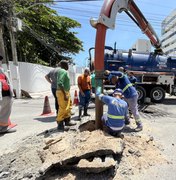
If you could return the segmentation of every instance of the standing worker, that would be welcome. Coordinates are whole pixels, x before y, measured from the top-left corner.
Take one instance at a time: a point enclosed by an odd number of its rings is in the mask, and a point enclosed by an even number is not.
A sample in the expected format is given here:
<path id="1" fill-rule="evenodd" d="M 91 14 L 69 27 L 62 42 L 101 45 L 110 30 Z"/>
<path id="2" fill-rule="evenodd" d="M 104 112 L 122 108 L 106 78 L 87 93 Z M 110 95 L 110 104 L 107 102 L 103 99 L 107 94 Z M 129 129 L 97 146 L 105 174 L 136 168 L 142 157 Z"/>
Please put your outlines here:
<path id="1" fill-rule="evenodd" d="M 125 120 L 127 117 L 128 107 L 127 103 L 123 100 L 122 99 L 122 90 L 118 88 L 119 89 L 115 89 L 112 95 L 113 97 L 106 95 L 100 94 L 101 91 L 96 93 L 96 94 L 101 101 L 105 103 L 108 107 L 108 111 L 107 113 L 103 115 L 102 119 L 103 123 L 107 128 L 108 133 L 111 135 L 116 136 L 120 136 L 123 129 L 125 125 Z"/>
<path id="2" fill-rule="evenodd" d="M 78 78 L 79 95 L 79 113 L 78 120 L 81 120 L 82 113 L 82 109 L 84 109 L 84 114 L 82 115 L 86 116 L 90 116 L 87 112 L 88 106 L 90 101 L 91 93 L 91 86 L 90 71 L 87 67 L 86 69 L 85 67 L 84 74 L 80 75 Z"/>
<path id="3" fill-rule="evenodd" d="M 61 69 L 58 71 L 57 80 L 57 89 L 56 94 L 58 102 L 59 108 L 57 118 L 56 118 L 58 126 L 57 128 L 59 131 L 63 131 L 67 129 L 63 127 L 65 126 L 63 125 L 70 126 L 77 124 L 72 122 L 71 121 L 71 107 L 70 109 L 71 104 L 70 87 L 70 78 L 67 71 L 68 71 L 68 63 L 66 60 L 62 60 L 60 63 L 60 65 Z"/>
<path id="4" fill-rule="evenodd" d="M 112 84 L 116 85 L 116 89 L 117 87 L 121 89 L 123 89 L 122 90 L 124 97 L 125 100 L 128 104 L 129 108 L 131 111 L 133 115 L 136 122 L 137 127 L 136 127 L 135 131 L 140 131 L 144 128 L 143 127 L 139 114 L 138 109 L 138 105 L 137 101 L 138 97 L 138 94 L 135 88 L 131 83 L 126 75 L 119 71 L 112 71 L 109 76 L 109 78 L 112 83 Z M 130 120 L 126 120 L 126 125 L 129 121 Z"/>
<path id="5" fill-rule="evenodd" d="M 11 112 L 12 104 L 12 90 L 10 86 L 10 84 L 7 77 L 4 72 L 3 68 L 2 67 L 2 62 L 3 58 L 4 57 L 0 56 L 0 133 L 13 132 L 17 131 L 15 130 L 8 130 L 9 123 L 8 123 Z"/>
<path id="6" fill-rule="evenodd" d="M 59 108 L 56 95 L 57 85 L 57 75 L 60 68 L 61 67 L 57 67 L 53 69 L 45 76 L 45 77 L 47 81 L 51 84 L 51 90 L 53 95 L 55 99 L 55 104 L 56 114 L 58 114 L 58 110 Z"/>

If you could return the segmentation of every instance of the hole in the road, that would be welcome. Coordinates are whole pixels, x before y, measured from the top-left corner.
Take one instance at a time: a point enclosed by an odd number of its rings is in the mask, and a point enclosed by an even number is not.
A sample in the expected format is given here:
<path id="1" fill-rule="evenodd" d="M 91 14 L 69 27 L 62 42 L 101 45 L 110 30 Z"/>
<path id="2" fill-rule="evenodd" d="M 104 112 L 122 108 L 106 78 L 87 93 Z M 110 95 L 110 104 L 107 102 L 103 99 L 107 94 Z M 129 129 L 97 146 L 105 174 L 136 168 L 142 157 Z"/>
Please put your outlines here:
<path id="1" fill-rule="evenodd" d="M 84 123 L 79 126 L 80 133 L 81 132 L 86 131 L 90 131 L 91 132 L 95 130 L 95 120 L 91 120 L 89 121 Z"/>

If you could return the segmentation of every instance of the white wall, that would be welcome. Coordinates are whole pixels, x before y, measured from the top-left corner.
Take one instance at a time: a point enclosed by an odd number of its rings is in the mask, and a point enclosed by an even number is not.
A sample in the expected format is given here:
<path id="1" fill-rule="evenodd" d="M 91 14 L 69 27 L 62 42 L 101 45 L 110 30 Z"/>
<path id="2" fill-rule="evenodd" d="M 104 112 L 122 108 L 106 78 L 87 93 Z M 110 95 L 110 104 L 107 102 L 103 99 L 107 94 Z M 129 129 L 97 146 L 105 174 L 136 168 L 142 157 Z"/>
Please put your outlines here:
<path id="1" fill-rule="evenodd" d="M 34 93 L 45 92 L 50 90 L 50 84 L 46 81 L 45 76 L 52 68 L 36 64 L 21 62 L 19 62 L 19 70 L 21 85 L 21 89 L 26 91 L 29 93 Z M 69 68 L 69 72 L 71 85 L 76 85 L 77 83 L 77 79 L 78 75 L 82 73 L 82 68 L 79 68 L 75 66 L 70 66 Z M 16 77 L 15 70 L 14 66 L 12 62 L 10 62 L 10 67 L 11 77 L 14 89 L 16 86 Z M 6 69 L 8 68 L 4 65 L 3 64 L 4 69 Z"/>
<path id="2" fill-rule="evenodd" d="M 147 53 L 151 52 L 151 44 L 149 40 L 142 39 L 138 39 L 132 47 L 132 49 L 137 49 L 134 51 L 143 53 Z"/>

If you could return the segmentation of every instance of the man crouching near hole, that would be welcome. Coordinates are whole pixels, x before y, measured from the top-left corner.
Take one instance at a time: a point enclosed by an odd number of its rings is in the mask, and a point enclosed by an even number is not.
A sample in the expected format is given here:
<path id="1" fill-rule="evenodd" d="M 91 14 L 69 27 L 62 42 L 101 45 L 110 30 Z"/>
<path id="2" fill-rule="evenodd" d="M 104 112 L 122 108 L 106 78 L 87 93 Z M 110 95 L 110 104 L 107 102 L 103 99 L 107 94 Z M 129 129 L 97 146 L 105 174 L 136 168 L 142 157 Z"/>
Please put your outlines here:
<path id="1" fill-rule="evenodd" d="M 105 127 L 105 131 L 111 135 L 113 136 L 120 137 L 122 138 L 123 136 L 121 133 L 125 125 L 125 118 L 127 118 L 128 110 L 128 106 L 126 102 L 122 99 L 123 95 L 122 94 L 122 90 L 118 88 L 119 89 L 115 89 L 112 95 L 112 97 L 107 95 L 100 94 L 101 91 L 100 90 L 96 93 L 99 99 L 100 100 L 108 106 L 108 111 L 102 117 L 103 124 Z"/>

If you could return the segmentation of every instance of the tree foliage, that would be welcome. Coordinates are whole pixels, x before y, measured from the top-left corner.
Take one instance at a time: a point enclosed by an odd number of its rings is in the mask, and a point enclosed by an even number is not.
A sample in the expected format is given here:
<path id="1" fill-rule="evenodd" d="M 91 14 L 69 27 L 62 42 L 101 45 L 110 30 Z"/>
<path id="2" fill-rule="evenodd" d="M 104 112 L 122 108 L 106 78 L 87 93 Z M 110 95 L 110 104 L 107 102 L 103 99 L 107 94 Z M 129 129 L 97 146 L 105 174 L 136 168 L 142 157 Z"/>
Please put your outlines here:
<path id="1" fill-rule="evenodd" d="M 57 12 L 50 8 L 49 4 L 35 4 L 35 2 L 31 0 L 1 0 L 0 5 L 2 8 L 1 1 L 5 2 L 10 1 L 4 6 L 10 6 L 6 9 L 13 7 L 13 10 L 18 18 L 20 18 L 23 22 L 23 30 L 16 33 L 17 40 L 18 54 L 20 60 L 29 62 L 49 64 L 53 66 L 62 59 L 67 59 L 71 61 L 71 55 L 74 55 L 79 52 L 82 48 L 82 42 L 76 37 L 77 33 L 73 29 L 82 27 L 77 21 L 76 21 L 64 16 L 59 16 Z M 39 1 L 42 2 L 42 0 Z"/>
<path id="2" fill-rule="evenodd" d="M 3 17 L 7 18 L 9 14 L 10 9 L 12 9 L 13 5 L 13 1 L 9 0 L 0 0 L 0 16 L 1 20 Z"/>

